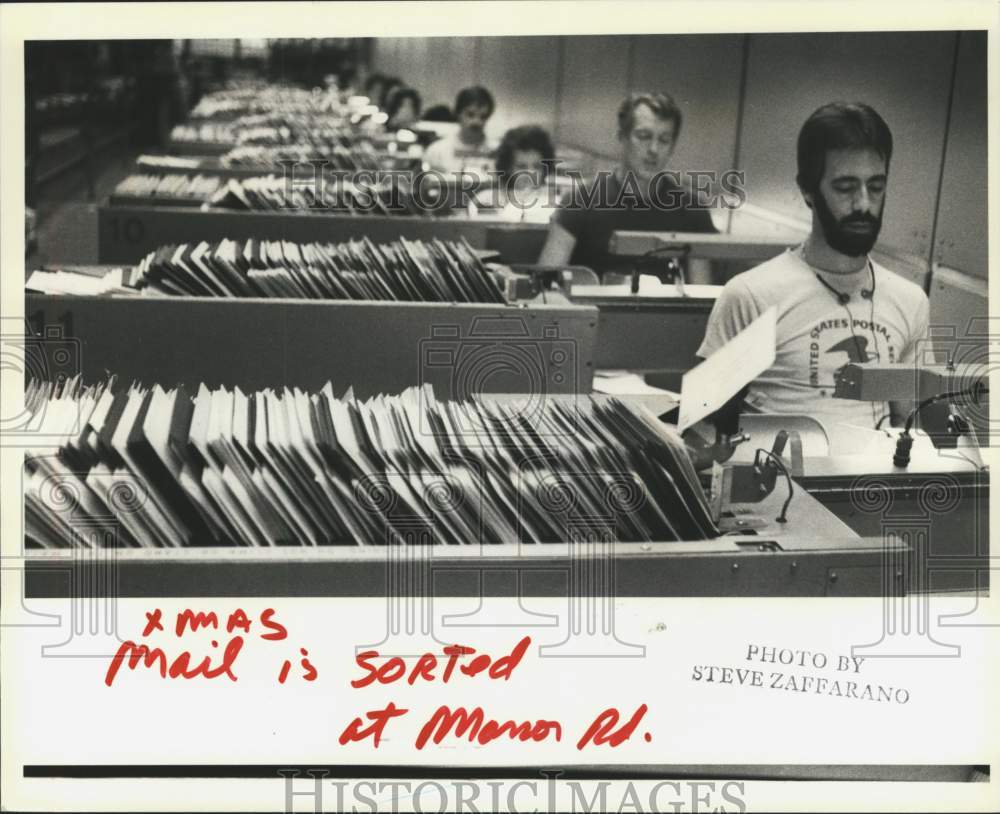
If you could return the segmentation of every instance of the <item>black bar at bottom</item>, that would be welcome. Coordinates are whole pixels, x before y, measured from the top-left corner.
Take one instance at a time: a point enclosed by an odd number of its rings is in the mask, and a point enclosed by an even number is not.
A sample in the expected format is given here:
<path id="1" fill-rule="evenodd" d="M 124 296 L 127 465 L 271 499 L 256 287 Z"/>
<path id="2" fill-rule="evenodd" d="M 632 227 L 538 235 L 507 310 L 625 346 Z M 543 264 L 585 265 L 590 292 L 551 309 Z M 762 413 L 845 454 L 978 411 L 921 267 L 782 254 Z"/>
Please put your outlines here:
<path id="1" fill-rule="evenodd" d="M 829 780 L 848 781 L 871 780 L 936 782 L 967 782 L 974 771 L 989 775 L 990 766 L 942 765 L 805 765 L 770 764 L 732 765 L 649 765 L 626 766 L 601 765 L 488 767 L 422 766 L 388 765 L 384 766 L 319 764 L 315 765 L 266 764 L 240 765 L 104 765 L 24 765 L 24 778 L 200 778 L 267 779 L 284 777 L 290 772 L 298 772 L 297 777 L 310 777 L 309 772 L 331 779 L 401 778 L 458 780 L 463 779 L 521 779 L 554 777 L 559 780 L 598 779 L 631 780 L 661 778 L 716 778 L 791 780 Z"/>

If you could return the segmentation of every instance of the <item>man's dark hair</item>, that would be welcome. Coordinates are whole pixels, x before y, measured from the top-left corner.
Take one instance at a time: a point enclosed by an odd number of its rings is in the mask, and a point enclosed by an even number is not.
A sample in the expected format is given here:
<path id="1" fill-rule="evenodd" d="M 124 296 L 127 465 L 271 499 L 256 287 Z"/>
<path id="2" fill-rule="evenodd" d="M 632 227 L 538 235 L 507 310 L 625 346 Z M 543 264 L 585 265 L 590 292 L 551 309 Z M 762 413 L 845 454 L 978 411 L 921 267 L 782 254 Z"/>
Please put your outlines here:
<path id="1" fill-rule="evenodd" d="M 537 151 L 542 156 L 542 179 L 547 178 L 551 165 L 555 158 L 555 150 L 548 132 L 542 127 L 527 125 L 511 129 L 506 132 L 497 150 L 495 164 L 499 181 L 506 186 L 511 180 L 515 151 Z"/>
<path id="2" fill-rule="evenodd" d="M 467 107 L 476 106 L 482 106 L 488 109 L 487 115 L 490 116 L 494 113 L 495 105 L 494 98 L 488 90 L 481 86 L 473 86 L 461 89 L 458 94 L 455 101 L 454 110 L 456 117 Z"/>
<path id="3" fill-rule="evenodd" d="M 674 121 L 674 139 L 678 138 L 680 133 L 682 121 L 682 113 L 673 98 L 665 93 L 643 92 L 637 92 L 629 95 L 622 103 L 618 112 L 618 123 L 619 135 L 626 135 L 630 134 L 634 125 L 635 111 L 639 105 L 645 105 L 660 119 Z"/>
<path id="4" fill-rule="evenodd" d="M 422 103 L 421 95 L 413 88 L 403 86 L 395 88 L 387 97 L 386 104 L 386 113 L 390 122 L 399 110 L 403 103 L 408 99 L 412 102 L 417 118 L 420 118 Z"/>
<path id="5" fill-rule="evenodd" d="M 837 149 L 872 148 L 883 157 L 888 171 L 893 149 L 893 138 L 888 126 L 878 113 L 867 105 L 860 103 L 835 102 L 820 107 L 806 120 L 799 133 L 797 147 L 797 183 L 804 193 L 816 193 L 824 174 L 827 151 Z"/>

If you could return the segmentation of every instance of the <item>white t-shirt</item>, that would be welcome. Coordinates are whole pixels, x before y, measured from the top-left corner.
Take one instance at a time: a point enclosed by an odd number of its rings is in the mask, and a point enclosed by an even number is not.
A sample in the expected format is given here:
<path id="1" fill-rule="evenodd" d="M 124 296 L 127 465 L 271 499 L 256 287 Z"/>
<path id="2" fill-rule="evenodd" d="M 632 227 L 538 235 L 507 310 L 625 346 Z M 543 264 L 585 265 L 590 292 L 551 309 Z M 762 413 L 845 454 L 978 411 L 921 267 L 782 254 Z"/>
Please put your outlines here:
<path id="1" fill-rule="evenodd" d="M 550 221 L 559 204 L 558 194 L 550 194 L 550 190 L 543 184 L 541 187 L 519 190 L 512 201 L 505 195 L 499 195 L 502 205 L 499 211 L 499 218 L 505 222 L 543 224 Z"/>
<path id="2" fill-rule="evenodd" d="M 445 136 L 430 144 L 424 153 L 423 162 L 430 169 L 445 173 L 470 172 L 485 175 L 494 169 L 495 164 L 493 154 L 497 145 L 487 139 L 480 145 L 470 146 L 463 143 L 458 133 L 454 133 Z"/>
<path id="3" fill-rule="evenodd" d="M 889 404 L 834 398 L 834 373 L 849 362 L 878 361 L 914 365 L 919 351 L 921 357 L 928 346 L 917 341 L 927 338 L 929 315 L 928 297 L 920 287 L 874 262 L 875 295 L 867 300 L 860 293 L 872 285 L 869 272 L 851 275 L 850 300 L 844 305 L 823 285 L 797 249 L 788 251 L 728 281 L 711 312 L 699 356 L 705 359 L 770 307 L 777 306 L 777 343 L 775 364 L 751 384 L 746 402 L 766 413 L 809 415 L 817 419 L 832 431 L 837 424 L 873 427 L 888 411 Z"/>

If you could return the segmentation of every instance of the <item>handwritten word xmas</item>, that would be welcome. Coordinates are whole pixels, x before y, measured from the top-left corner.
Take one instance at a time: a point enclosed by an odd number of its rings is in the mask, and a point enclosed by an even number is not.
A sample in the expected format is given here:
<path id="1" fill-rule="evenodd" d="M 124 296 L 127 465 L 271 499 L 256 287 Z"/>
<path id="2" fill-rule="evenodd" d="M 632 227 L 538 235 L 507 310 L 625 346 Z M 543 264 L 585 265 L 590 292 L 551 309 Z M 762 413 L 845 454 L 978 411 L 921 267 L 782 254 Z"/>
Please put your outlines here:
<path id="1" fill-rule="evenodd" d="M 144 668 L 158 670 L 161 678 L 182 679 L 226 677 L 235 682 L 238 678 L 233 670 L 246 638 L 255 632 L 264 641 L 285 641 L 289 635 L 286 627 L 276 620 L 274 608 L 262 610 L 257 620 L 252 620 L 240 607 L 228 614 L 224 626 L 215 612 L 195 612 L 187 608 L 177 614 L 171 629 L 175 638 L 182 639 L 188 633 L 196 633 L 200 630 L 222 633 L 231 638 L 220 650 L 218 639 L 213 638 L 210 643 L 213 651 L 197 660 L 188 649 L 171 658 L 162 647 L 128 641 L 123 642 L 108 666 L 104 683 L 110 688 L 124 663 L 134 672 L 141 663 Z M 162 632 L 161 639 L 170 635 L 164 627 L 162 611 L 158 608 L 145 612 L 146 622 L 141 638 L 145 639 Z M 302 679 L 313 682 L 318 674 L 308 658 L 308 650 L 299 648 Z M 285 683 L 292 666 L 291 660 L 286 658 L 278 674 L 278 683 Z"/>
<path id="2" fill-rule="evenodd" d="M 403 680 L 411 686 L 419 681 L 449 683 L 454 678 L 483 676 L 492 681 L 508 681 L 522 660 L 531 642 L 527 635 L 517 643 L 509 654 L 495 659 L 482 652 L 466 663 L 458 664 L 461 658 L 475 654 L 475 648 L 459 645 L 443 647 L 444 659 L 433 653 L 422 654 L 411 668 L 397 655 L 376 666 L 380 654 L 373 650 L 357 653 L 356 663 L 365 673 L 350 683 L 353 688 L 360 689 L 376 684 L 389 685 Z M 491 719 L 479 705 L 471 709 L 443 705 L 438 707 L 417 734 L 414 745 L 420 751 L 431 741 L 438 745 L 447 737 L 467 737 L 468 741 L 484 745 L 501 738 L 522 741 L 562 740 L 563 728 L 559 720 L 545 719 L 520 721 Z M 576 744 L 581 749 L 590 744 L 617 746 L 629 739 L 646 713 L 648 707 L 643 703 L 626 722 L 620 726 L 621 715 L 615 707 L 604 710 L 592 723 Z M 378 748 L 389 720 L 406 715 L 410 711 L 390 701 L 384 708 L 373 710 L 353 719 L 339 737 L 340 745 L 371 739 L 373 747 Z M 645 740 L 650 742 L 651 736 L 646 732 Z"/>

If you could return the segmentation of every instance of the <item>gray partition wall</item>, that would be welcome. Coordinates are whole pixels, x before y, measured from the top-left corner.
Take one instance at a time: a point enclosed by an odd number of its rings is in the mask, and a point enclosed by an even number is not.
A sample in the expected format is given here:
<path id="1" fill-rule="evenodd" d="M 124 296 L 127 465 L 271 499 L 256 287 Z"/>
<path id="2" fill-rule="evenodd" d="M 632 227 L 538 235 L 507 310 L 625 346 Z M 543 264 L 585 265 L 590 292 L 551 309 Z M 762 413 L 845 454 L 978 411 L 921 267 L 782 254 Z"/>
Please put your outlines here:
<path id="1" fill-rule="evenodd" d="M 954 35 L 957 41 L 955 75 L 941 185 L 933 259 L 935 263 L 985 279 L 988 271 L 987 238 L 988 234 L 987 177 L 987 113 L 986 32 L 959 32 Z"/>
<path id="2" fill-rule="evenodd" d="M 533 306 L 524 308 L 498 305 L 160 297 L 111 298 L 93 297 L 63 297 L 28 294 L 25 311 L 31 325 L 61 328 L 61 339 L 74 342 L 84 382 L 104 381 L 109 371 L 125 382 L 195 387 L 201 383 L 252 390 L 287 386 L 317 391 L 330 381 L 339 396 L 351 386 L 359 399 L 430 383 L 440 398 L 465 397 L 477 393 L 573 394 L 591 392 L 598 309 L 584 306 Z"/>

